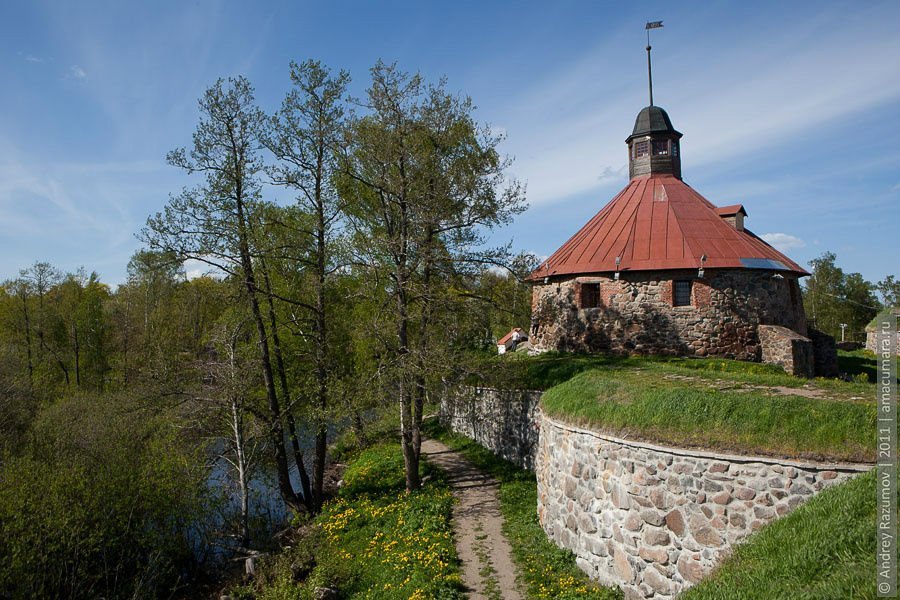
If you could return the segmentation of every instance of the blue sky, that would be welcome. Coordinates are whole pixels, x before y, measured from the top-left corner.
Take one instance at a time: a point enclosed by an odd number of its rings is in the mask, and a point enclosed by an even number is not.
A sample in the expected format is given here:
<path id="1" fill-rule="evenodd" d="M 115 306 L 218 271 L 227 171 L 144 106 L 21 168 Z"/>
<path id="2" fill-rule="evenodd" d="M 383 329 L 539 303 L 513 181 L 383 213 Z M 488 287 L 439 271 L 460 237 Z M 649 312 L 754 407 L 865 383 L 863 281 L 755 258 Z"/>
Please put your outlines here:
<path id="1" fill-rule="evenodd" d="M 196 99 L 218 77 L 242 74 L 252 79 L 262 108 L 275 110 L 288 87 L 288 62 L 312 57 L 352 73 L 354 94 L 363 94 L 370 66 L 380 58 L 432 78 L 447 75 L 450 88 L 472 96 L 479 119 L 507 134 L 503 149 L 516 159 L 510 173 L 527 183 L 530 209 L 494 239 L 544 256 L 553 252 L 627 183 L 625 144 L 638 111 L 647 103 L 644 22 L 663 19 L 665 28 L 654 32 L 654 98 L 682 133 L 683 179 L 718 206 L 742 202 L 749 212 L 748 228 L 767 237 L 802 265 L 827 250 L 837 253 L 839 265 L 874 281 L 900 272 L 900 60 L 900 3 L 896 2 L 411 2 L 256 2 L 185 0 L 178 2 L 4 2 L 0 8 L 0 257 L 0 281 L 40 259 L 66 270 L 95 269 L 108 284 L 121 283 L 129 257 L 139 246 L 134 233 L 189 180 L 163 160 L 168 150 L 188 144 L 198 117 Z"/>

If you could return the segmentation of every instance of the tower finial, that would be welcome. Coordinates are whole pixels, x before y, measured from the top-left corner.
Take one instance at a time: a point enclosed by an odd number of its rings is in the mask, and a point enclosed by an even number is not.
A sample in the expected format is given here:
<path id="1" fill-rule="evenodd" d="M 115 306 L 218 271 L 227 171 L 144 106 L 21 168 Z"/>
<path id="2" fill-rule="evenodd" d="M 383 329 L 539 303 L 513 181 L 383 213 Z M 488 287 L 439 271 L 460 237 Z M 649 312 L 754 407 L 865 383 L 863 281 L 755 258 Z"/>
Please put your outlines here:
<path id="1" fill-rule="evenodd" d="M 648 72 L 649 94 L 650 106 L 653 106 L 652 74 L 651 61 L 650 29 L 659 28 L 663 27 L 663 21 L 654 21 L 652 22 L 647 22 L 645 28 L 647 35 L 647 45 L 646 47 L 648 63 Z"/>

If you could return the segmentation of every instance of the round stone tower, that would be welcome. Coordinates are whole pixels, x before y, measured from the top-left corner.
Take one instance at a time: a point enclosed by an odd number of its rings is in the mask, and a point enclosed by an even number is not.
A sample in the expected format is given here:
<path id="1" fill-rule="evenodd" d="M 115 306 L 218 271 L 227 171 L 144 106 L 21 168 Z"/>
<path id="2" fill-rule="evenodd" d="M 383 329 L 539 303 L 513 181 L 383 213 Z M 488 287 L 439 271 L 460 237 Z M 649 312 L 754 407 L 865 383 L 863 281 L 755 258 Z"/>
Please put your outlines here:
<path id="1" fill-rule="evenodd" d="M 681 133 L 674 128 L 666 111 L 652 104 L 639 112 L 632 133 L 627 139 L 630 180 L 627 186 L 530 275 L 533 289 L 532 345 L 538 350 L 603 351 L 630 353 L 717 356 L 759 361 L 768 354 L 761 339 L 770 340 L 772 330 L 799 362 L 807 362 L 807 329 L 798 280 L 809 273 L 743 226 L 747 212 L 739 202 L 717 207 L 681 180 Z"/>

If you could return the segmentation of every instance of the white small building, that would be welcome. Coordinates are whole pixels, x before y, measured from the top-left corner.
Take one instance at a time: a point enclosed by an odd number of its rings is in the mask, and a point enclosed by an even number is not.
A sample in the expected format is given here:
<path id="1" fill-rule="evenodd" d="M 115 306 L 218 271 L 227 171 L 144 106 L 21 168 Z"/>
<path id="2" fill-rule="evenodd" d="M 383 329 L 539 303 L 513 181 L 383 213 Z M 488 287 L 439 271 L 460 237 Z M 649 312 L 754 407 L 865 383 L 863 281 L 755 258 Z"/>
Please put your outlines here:
<path id="1" fill-rule="evenodd" d="M 529 338 L 521 328 L 513 328 L 510 332 L 498 340 L 497 344 L 498 354 L 504 354 L 508 351 L 515 351 L 517 345 Z"/>

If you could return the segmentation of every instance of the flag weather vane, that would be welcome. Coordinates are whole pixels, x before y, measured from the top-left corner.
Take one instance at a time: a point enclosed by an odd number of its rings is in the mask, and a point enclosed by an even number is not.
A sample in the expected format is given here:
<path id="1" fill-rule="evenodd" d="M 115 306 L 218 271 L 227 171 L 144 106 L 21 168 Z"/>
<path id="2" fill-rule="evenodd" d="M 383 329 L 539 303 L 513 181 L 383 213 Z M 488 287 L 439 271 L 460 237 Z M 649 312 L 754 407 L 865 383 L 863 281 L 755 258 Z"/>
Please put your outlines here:
<path id="1" fill-rule="evenodd" d="M 649 93 L 650 106 L 653 106 L 652 72 L 650 55 L 651 51 L 650 38 L 650 30 L 663 27 L 663 21 L 653 21 L 646 23 L 645 29 L 647 33 L 647 45 L 646 47 L 648 63 L 648 71 Z"/>

